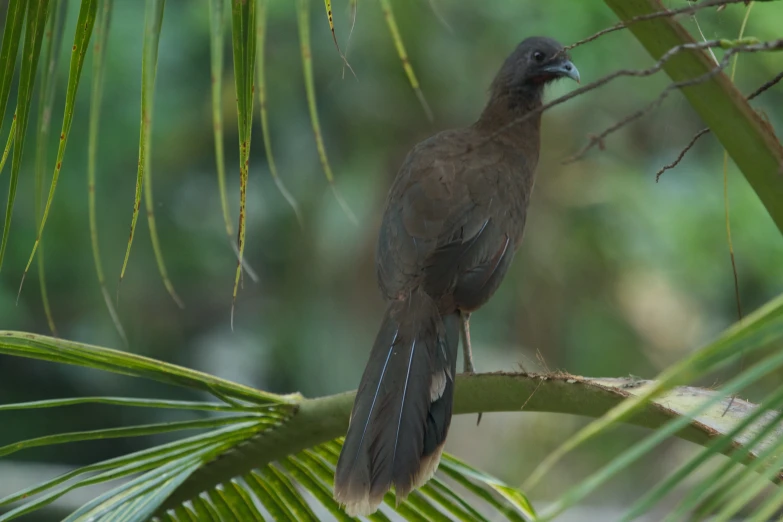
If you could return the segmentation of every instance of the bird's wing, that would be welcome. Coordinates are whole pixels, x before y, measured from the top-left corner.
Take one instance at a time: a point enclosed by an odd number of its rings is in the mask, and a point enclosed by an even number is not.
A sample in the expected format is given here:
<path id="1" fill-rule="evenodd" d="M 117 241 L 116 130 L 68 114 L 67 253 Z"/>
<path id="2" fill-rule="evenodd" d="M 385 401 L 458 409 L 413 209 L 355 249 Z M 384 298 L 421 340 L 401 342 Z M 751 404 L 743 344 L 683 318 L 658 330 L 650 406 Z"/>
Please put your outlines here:
<path id="1" fill-rule="evenodd" d="M 405 162 L 390 193 L 379 239 L 378 254 L 379 280 L 388 297 L 393 298 L 421 284 L 431 296 L 439 297 L 454 291 L 459 279 L 472 275 L 480 288 L 483 275 L 495 273 L 499 264 L 505 263 L 506 257 L 504 250 L 513 251 L 499 215 L 497 198 L 498 180 L 506 167 L 500 153 L 490 147 L 478 153 L 455 154 L 454 150 L 465 150 L 461 142 L 467 138 L 453 130 L 436 136 L 415 147 Z"/>

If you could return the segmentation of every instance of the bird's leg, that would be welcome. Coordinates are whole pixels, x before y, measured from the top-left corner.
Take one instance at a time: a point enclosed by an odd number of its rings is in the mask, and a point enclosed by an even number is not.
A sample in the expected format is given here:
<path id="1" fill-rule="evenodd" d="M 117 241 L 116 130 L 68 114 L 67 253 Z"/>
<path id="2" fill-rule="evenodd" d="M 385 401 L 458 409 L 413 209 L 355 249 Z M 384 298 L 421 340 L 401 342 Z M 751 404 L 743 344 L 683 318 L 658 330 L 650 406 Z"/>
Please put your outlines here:
<path id="1" fill-rule="evenodd" d="M 463 369 L 464 373 L 469 374 L 476 373 L 473 365 L 472 352 L 470 338 L 469 322 L 471 314 L 466 312 L 460 312 L 461 331 L 463 350 Z"/>
<path id="2" fill-rule="evenodd" d="M 470 338 L 469 322 L 471 314 L 466 312 L 460 312 L 461 331 L 463 350 L 463 369 L 464 373 L 469 374 L 475 373 L 475 369 L 473 364 L 472 353 Z M 483 414 L 480 412 L 477 418 L 477 426 L 480 422 Z"/>

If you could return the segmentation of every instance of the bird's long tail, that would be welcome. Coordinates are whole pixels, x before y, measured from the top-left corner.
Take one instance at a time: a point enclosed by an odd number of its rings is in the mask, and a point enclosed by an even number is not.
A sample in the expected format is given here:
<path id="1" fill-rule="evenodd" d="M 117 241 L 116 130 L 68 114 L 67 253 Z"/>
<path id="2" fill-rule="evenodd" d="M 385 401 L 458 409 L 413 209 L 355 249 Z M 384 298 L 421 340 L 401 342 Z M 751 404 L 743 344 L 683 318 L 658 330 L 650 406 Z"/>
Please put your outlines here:
<path id="1" fill-rule="evenodd" d="M 388 490 L 394 486 L 398 501 L 429 480 L 437 469 L 450 423 L 459 337 L 459 319 L 456 313 L 442 316 L 431 298 L 418 289 L 405 300 L 392 302 L 388 307 L 361 380 L 353 408 L 349 427 L 336 469 L 334 488 L 335 498 L 351 516 L 369 515 L 376 510 Z"/>

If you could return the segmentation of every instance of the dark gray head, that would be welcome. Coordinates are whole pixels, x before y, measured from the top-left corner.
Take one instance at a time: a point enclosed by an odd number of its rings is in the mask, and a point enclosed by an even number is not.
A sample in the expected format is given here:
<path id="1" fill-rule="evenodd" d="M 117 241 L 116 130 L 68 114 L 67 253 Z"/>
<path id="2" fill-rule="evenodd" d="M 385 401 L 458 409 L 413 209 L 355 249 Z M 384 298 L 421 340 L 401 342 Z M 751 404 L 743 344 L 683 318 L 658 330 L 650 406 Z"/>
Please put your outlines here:
<path id="1" fill-rule="evenodd" d="M 561 44 L 551 38 L 543 37 L 530 37 L 521 42 L 505 61 L 493 83 L 493 90 L 498 94 L 531 96 L 540 97 L 543 88 L 547 83 L 562 78 L 570 78 L 578 82 L 580 81 L 579 73 Z"/>

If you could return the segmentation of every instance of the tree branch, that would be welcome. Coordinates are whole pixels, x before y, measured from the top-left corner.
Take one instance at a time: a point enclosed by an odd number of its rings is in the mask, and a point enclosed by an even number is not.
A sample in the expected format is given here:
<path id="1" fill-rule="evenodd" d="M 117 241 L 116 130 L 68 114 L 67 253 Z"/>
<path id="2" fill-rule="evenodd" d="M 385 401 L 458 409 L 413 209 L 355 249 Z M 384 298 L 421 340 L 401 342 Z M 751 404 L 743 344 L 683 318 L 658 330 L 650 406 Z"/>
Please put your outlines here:
<path id="1" fill-rule="evenodd" d="M 658 97 L 643 108 L 629 115 L 606 129 L 599 134 L 592 137 L 586 145 L 576 154 L 563 163 L 569 163 L 579 160 L 591 149 L 597 145 L 602 148 L 603 140 L 611 134 L 660 106 L 667 96 L 674 90 L 697 85 L 708 81 L 720 73 L 729 63 L 732 56 L 740 52 L 758 52 L 778 50 L 783 49 L 783 38 L 773 41 L 751 44 L 741 44 L 730 48 L 723 56 L 720 62 L 711 69 L 700 76 L 670 84 L 660 93 Z M 679 49 L 702 49 L 710 47 L 721 47 L 725 45 L 725 41 L 719 40 L 712 40 L 693 45 L 687 44 L 676 47 L 665 54 L 656 65 L 659 69 L 672 55 L 671 51 Z"/>
<path id="2" fill-rule="evenodd" d="M 709 128 L 705 127 L 695 134 L 687 145 L 679 154 L 675 160 L 661 168 L 656 174 L 656 182 L 658 182 L 659 178 L 666 170 L 670 170 L 676 167 L 682 160 L 687 153 L 702 136 L 710 132 Z M 783 79 L 783 70 L 774 77 L 763 84 L 747 97 L 748 102 L 767 90 L 779 82 Z"/>
<path id="3" fill-rule="evenodd" d="M 590 36 L 572 44 L 566 47 L 566 51 L 593 41 L 604 35 L 620 30 L 624 29 L 635 23 L 651 20 L 664 17 L 671 17 L 688 14 L 694 14 L 699 11 L 707 8 L 714 7 L 722 8 L 729 4 L 743 3 L 747 4 L 749 0 L 706 0 L 706 1 L 681 8 L 675 9 L 668 9 L 633 17 L 627 20 L 619 22 L 615 25 L 597 32 Z"/>
<path id="4" fill-rule="evenodd" d="M 724 56 L 729 56 L 738 52 L 756 52 L 783 49 L 783 40 L 777 40 L 769 42 L 759 42 L 754 39 L 746 39 L 735 41 L 724 39 L 716 39 L 699 42 L 686 42 L 672 47 L 662 54 L 655 64 L 645 69 L 619 69 L 553 100 L 513 120 L 491 134 L 483 140 L 467 148 L 464 152 L 468 152 L 472 148 L 477 148 L 489 143 L 512 127 L 520 124 L 560 104 L 599 88 L 620 77 L 645 77 L 653 75 L 664 69 L 671 60 L 686 51 L 699 51 L 709 48 L 724 48 L 729 49 Z M 709 80 L 719 73 L 726 64 L 717 66 L 713 63 L 711 68 L 704 73 L 696 77 L 686 78 L 679 82 L 670 86 L 662 93 L 661 98 L 665 97 L 671 89 L 686 87 Z M 663 100 L 659 99 L 651 103 L 650 107 L 658 104 Z"/>
<path id="5" fill-rule="evenodd" d="M 763 120 L 749 104 L 747 100 L 726 75 L 719 72 L 708 81 L 682 89 L 684 96 L 719 140 L 749 182 L 779 230 L 783 233 L 783 177 L 779 173 L 783 164 L 783 148 L 768 123 Z M 669 16 L 629 26 L 630 30 L 656 61 L 674 47 L 684 44 L 695 43 L 686 29 Z M 703 52 L 695 51 L 679 54 L 663 66 L 673 82 L 681 82 L 704 75 L 715 67 L 714 60 Z M 666 10 L 659 0 L 603 0 L 621 20 L 626 21 L 635 17 Z"/>
<path id="6" fill-rule="evenodd" d="M 628 397 L 638 394 L 654 381 L 615 378 L 593 379 L 563 374 L 490 373 L 492 374 L 458 375 L 454 404 L 454 414 L 474 414 L 480 412 L 547 412 L 599 417 Z M 304 399 L 289 422 L 276 429 L 260 434 L 199 469 L 168 498 L 159 511 L 172 508 L 208 489 L 249 471 L 344 435 L 347 429 L 355 391 L 314 399 Z M 718 392 L 693 387 L 677 387 L 648 405 L 628 422 L 635 425 L 651 428 L 659 427 L 674 417 L 685 414 Z M 727 397 L 679 433 L 677 437 L 702 445 L 715 436 L 725 433 L 754 410 L 757 406 L 737 398 L 726 415 L 722 415 L 731 398 Z M 750 434 L 775 418 L 775 412 L 768 412 L 759 423 L 746 430 Z M 778 427 L 768 440 L 783 436 L 783 428 Z M 754 453 L 766 447 L 761 444 L 753 448 Z M 740 437 L 734 443 L 741 444 L 746 441 Z"/>
<path id="7" fill-rule="evenodd" d="M 682 160 L 687 153 L 695 144 L 700 138 L 709 132 L 709 128 L 705 127 L 696 133 L 691 139 L 687 145 L 683 148 L 674 161 L 664 166 L 656 172 L 655 179 L 656 183 L 658 182 L 661 175 L 667 170 L 675 168 Z"/>

